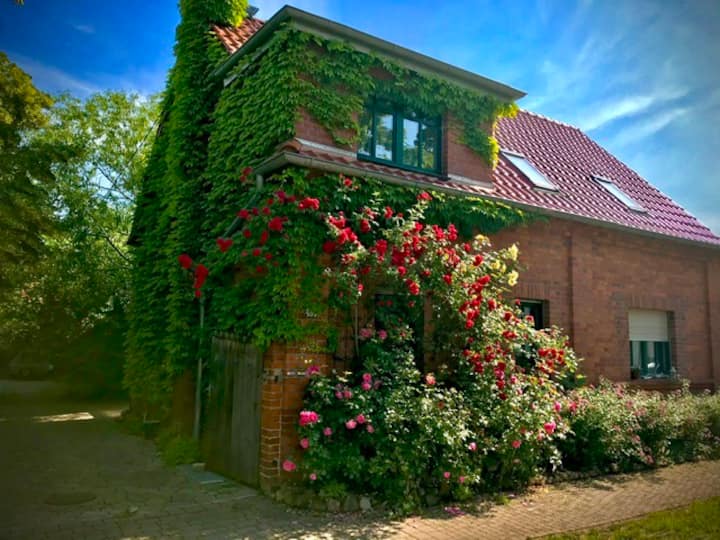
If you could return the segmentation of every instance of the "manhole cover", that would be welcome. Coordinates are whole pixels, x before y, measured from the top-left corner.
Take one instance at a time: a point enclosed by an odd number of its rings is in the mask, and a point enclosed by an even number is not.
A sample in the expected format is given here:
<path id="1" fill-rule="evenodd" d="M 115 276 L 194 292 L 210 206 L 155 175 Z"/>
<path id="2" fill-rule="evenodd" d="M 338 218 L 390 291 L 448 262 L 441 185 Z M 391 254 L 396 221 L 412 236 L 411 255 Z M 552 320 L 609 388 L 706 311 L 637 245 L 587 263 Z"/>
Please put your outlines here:
<path id="1" fill-rule="evenodd" d="M 51 505 L 73 505 L 80 504 L 94 500 L 97 495 L 87 492 L 70 492 L 66 493 L 52 493 L 45 499 L 44 503 Z"/>

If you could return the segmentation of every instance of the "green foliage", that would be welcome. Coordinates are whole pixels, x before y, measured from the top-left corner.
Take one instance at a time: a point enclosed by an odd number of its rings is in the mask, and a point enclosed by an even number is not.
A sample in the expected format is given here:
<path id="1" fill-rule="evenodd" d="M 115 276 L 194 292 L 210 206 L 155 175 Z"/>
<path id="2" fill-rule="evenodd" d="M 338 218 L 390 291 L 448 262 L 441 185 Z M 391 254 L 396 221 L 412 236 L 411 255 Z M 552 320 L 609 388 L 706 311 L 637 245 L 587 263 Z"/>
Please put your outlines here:
<path id="1" fill-rule="evenodd" d="M 65 159 L 52 165 L 53 183 L 46 188 L 52 207 L 53 234 L 42 237 L 43 251 L 33 264 L 26 264 L 0 307 L 0 340 L 9 355 L 13 355 L 31 345 L 34 349 L 47 351 L 60 376 L 68 379 L 76 396 L 105 395 L 118 390 L 123 360 L 122 343 L 126 327 L 125 310 L 128 298 L 129 261 L 126 244 L 134 198 L 152 141 L 152 129 L 157 115 L 155 99 L 141 99 L 136 95 L 113 92 L 92 95 L 84 101 L 61 95 L 48 113 L 49 122 L 28 136 L 27 143 L 41 147 L 62 149 Z"/>
<path id="2" fill-rule="evenodd" d="M 663 465 L 716 456 L 720 450 L 720 396 L 693 395 L 686 387 L 681 391 L 665 395 L 631 390 L 623 386 L 603 382 L 598 388 L 581 388 L 569 396 L 577 405 L 577 410 L 567 415 L 573 435 L 566 440 L 561 447 L 566 467 L 573 469 L 594 469 L 613 472 L 634 470 L 639 467 Z"/>
<path id="3" fill-rule="evenodd" d="M 0 239 L 0 304 L 5 293 L 17 284 L 25 266 L 36 262 L 44 250 L 43 237 L 53 231 L 52 207 L 49 192 L 54 182 L 52 166 L 66 157 L 66 149 L 46 144 L 34 138 L 35 134 L 48 124 L 48 111 L 52 104 L 51 98 L 34 87 L 29 76 L 7 58 L 5 53 L 0 52 L 0 157 L 0 230 L 4 231 Z"/>
<path id="4" fill-rule="evenodd" d="M 212 269 L 207 288 L 206 335 L 225 330 L 263 347 L 274 341 L 295 341 L 317 332 L 325 332 L 332 347 L 333 330 L 321 320 L 304 317 L 305 313 L 324 314 L 324 268 L 319 256 L 326 230 L 322 221 L 291 209 L 284 213 L 291 233 L 262 248 L 264 257 L 271 248 L 272 263 L 241 256 L 257 247 L 258 234 L 272 216 L 262 216 L 250 226 L 254 236 L 247 242 L 237 229 L 232 232 L 237 248 L 219 254 L 214 239 L 225 235 L 234 213 L 243 208 L 259 207 L 280 188 L 296 195 L 321 198 L 324 210 L 352 213 L 370 200 L 403 207 L 414 200 L 415 192 L 369 179 L 358 180 L 358 189 L 350 194 L 337 192 L 337 175 L 306 177 L 307 171 L 290 169 L 278 178 L 267 179 L 264 189 L 255 189 L 253 179 L 241 183 L 243 168 L 256 165 L 273 153 L 279 144 L 292 138 L 299 112 L 305 108 L 341 142 L 347 142 L 358 133 L 356 114 L 370 96 L 380 94 L 432 115 L 447 111 L 466 121 L 465 138 L 491 164 L 496 157 L 489 129 L 498 114 L 511 114 L 514 106 L 409 71 L 343 45 L 288 28 L 279 29 L 259 54 L 247 58 L 233 69 L 234 81 L 221 91 L 219 81 L 209 80 L 209 72 L 219 63 L 218 43 L 208 39 L 207 22 L 216 20 L 198 7 L 184 8 L 177 36 L 176 58 L 163 105 L 164 117 L 146 173 L 134 220 L 135 260 L 126 382 L 136 403 L 155 408 L 166 406 L 173 377 L 190 366 L 200 335 L 191 279 L 175 262 L 183 251 Z M 439 224 L 454 220 L 463 231 L 491 233 L 526 220 L 525 215 L 504 205 L 480 200 L 441 196 L 429 211 Z M 391 72 L 395 82 L 375 80 L 370 73 L 374 67 Z M 256 265 L 263 268 L 262 280 L 256 279 Z"/>
<path id="5" fill-rule="evenodd" d="M 544 537 L 544 540 L 648 540 L 662 538 L 672 538 L 678 540 L 689 540 L 703 538 L 716 538 L 720 536 L 720 522 L 717 518 L 720 513 L 720 498 L 716 497 L 708 500 L 697 501 L 686 507 L 651 513 L 642 518 L 619 524 L 614 525 L 605 529 L 595 529 L 586 532 L 561 534 Z"/>
<path id="6" fill-rule="evenodd" d="M 194 439 L 178 433 L 172 429 L 167 429 L 159 435 L 156 442 L 161 454 L 162 458 L 166 465 L 172 466 L 184 464 L 190 464 L 198 461 L 200 454 L 199 445 Z"/>
<path id="7" fill-rule="evenodd" d="M 444 228 L 424 222 L 428 195 L 420 194 L 421 202 L 403 211 L 401 216 L 373 207 L 362 207 L 339 225 L 337 216 L 329 218 L 331 234 L 336 231 L 337 264 L 331 278 L 335 286 L 331 293 L 351 306 L 380 289 L 394 290 L 393 303 L 413 309 L 422 298 L 429 304 L 433 329 L 443 344 L 432 351 L 446 360 L 435 374 L 420 375 L 411 329 L 403 323 L 400 309 L 395 316 L 382 319 L 384 329 L 367 326 L 360 329 L 360 370 L 328 377 L 312 374 L 300 423 L 303 472 L 322 493 L 326 485 L 341 484 L 353 492 L 370 493 L 407 512 L 436 496 L 463 500 L 478 490 L 493 490 L 525 486 L 533 476 L 560 463 L 556 445 L 568 428 L 559 415 L 564 403 L 561 382 L 575 372 L 576 360 L 563 335 L 556 330 L 538 331 L 505 301 L 517 279 L 515 247 L 499 251 L 490 250 L 486 238 L 479 236 L 469 243 L 461 243 L 452 224 Z M 345 227 L 367 219 L 359 244 L 345 241 Z M 307 411 L 318 414 L 318 422 L 302 420 Z M 344 189 L 351 194 L 355 188 L 351 184 Z"/>
<path id="8" fill-rule="evenodd" d="M 127 347 L 128 353 L 125 382 L 136 407 L 160 414 L 167 403 L 171 382 L 190 362 L 196 347 L 196 313 L 185 276 L 173 262 L 179 253 L 186 250 L 197 253 L 202 245 L 202 236 L 198 234 L 199 224 L 205 220 L 202 203 L 205 191 L 202 178 L 207 164 L 210 119 L 220 92 L 221 81 L 210 80 L 210 74 L 218 58 L 218 49 L 210 30 L 210 23 L 239 24 L 246 11 L 246 0 L 181 0 L 180 5 L 182 19 L 177 28 L 175 52 L 176 62 L 170 73 L 162 109 L 162 124 L 146 170 L 134 218 L 133 238 L 141 244 L 135 252 L 132 285 L 133 291 Z"/>

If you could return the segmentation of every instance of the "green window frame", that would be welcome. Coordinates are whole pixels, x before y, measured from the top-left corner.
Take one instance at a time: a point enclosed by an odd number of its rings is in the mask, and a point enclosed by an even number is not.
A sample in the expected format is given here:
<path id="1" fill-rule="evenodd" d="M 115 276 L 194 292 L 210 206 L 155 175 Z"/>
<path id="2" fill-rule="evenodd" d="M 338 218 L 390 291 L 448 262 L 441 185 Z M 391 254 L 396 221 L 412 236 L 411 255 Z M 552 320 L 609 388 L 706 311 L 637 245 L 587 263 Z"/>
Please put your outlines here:
<path id="1" fill-rule="evenodd" d="M 380 101 L 374 101 L 365 108 L 360 118 L 361 132 L 361 141 L 358 151 L 358 159 L 376 162 L 414 171 L 440 175 L 441 167 L 442 130 L 440 118 L 423 116 Z"/>

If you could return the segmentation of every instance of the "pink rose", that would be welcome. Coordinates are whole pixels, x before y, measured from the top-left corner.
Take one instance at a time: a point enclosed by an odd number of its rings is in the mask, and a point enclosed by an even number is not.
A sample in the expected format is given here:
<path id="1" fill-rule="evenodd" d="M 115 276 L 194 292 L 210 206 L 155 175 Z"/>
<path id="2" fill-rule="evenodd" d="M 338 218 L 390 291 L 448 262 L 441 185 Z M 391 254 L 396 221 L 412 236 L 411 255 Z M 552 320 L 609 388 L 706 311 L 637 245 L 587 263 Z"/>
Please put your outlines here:
<path id="1" fill-rule="evenodd" d="M 443 476 L 445 479 L 449 479 L 451 477 L 451 473 L 447 471 L 446 470 L 443 474 Z"/>
<path id="2" fill-rule="evenodd" d="M 316 473 L 311 473 L 309 476 L 309 478 L 311 481 L 315 481 L 317 480 L 317 476 Z"/>
<path id="3" fill-rule="evenodd" d="M 373 330 L 368 328 L 362 328 L 360 331 L 360 338 L 363 339 L 367 339 L 371 338 L 373 334 Z"/>
<path id="4" fill-rule="evenodd" d="M 308 367 L 306 371 L 306 375 L 309 377 L 313 375 L 321 373 L 320 372 L 320 368 L 316 365 L 312 365 Z"/>
<path id="5" fill-rule="evenodd" d="M 343 392 L 343 397 L 346 399 L 351 399 L 353 395 L 352 391 L 351 390 L 346 388 Z"/>
<path id="6" fill-rule="evenodd" d="M 299 415 L 299 422 L 300 426 L 303 426 L 315 423 L 320 419 L 317 413 L 313 411 L 301 411 Z"/>
<path id="7" fill-rule="evenodd" d="M 561 403 L 557 401 L 555 401 L 554 404 L 554 410 L 559 413 L 561 411 L 562 407 Z"/>
<path id="8" fill-rule="evenodd" d="M 555 422 L 551 420 L 551 421 L 545 423 L 543 427 L 544 427 L 545 432 L 549 435 L 550 435 L 554 432 L 556 428 L 556 424 Z"/>
<path id="9" fill-rule="evenodd" d="M 472 441 L 474 442 L 469 443 L 468 448 L 469 450 L 474 452 L 477 451 L 477 446 L 476 442 Z"/>
<path id="10" fill-rule="evenodd" d="M 353 419 L 349 419 L 345 424 L 347 429 L 352 430 L 356 428 L 357 424 L 357 422 Z"/>
<path id="11" fill-rule="evenodd" d="M 464 477 L 466 476 L 460 476 L 458 479 L 458 480 L 460 484 L 464 484 L 466 478 Z"/>
<path id="12" fill-rule="evenodd" d="M 282 466 L 283 470 L 287 472 L 293 472 L 296 468 L 296 464 L 290 460 L 286 459 L 283 463 Z"/>
<path id="13" fill-rule="evenodd" d="M 384 340 L 386 339 L 388 335 L 386 331 L 384 330 L 379 330 L 378 332 L 378 336 L 380 340 Z"/>
<path id="14" fill-rule="evenodd" d="M 372 424 L 367 424 L 366 429 L 368 433 L 374 433 L 374 426 L 373 428 Z"/>
<path id="15" fill-rule="evenodd" d="M 366 418 L 363 414 L 359 414 L 356 416 L 356 420 L 358 424 L 363 424 L 366 422 Z"/>
<path id="16" fill-rule="evenodd" d="M 361 384 L 361 388 L 365 391 L 368 391 L 372 389 L 372 384 L 369 382 L 366 381 Z"/>
<path id="17" fill-rule="evenodd" d="M 332 435 L 333 432 L 331 428 L 329 427 L 325 427 L 323 430 L 323 432 L 324 436 L 328 437 Z"/>
<path id="18" fill-rule="evenodd" d="M 343 398 L 343 393 L 339 390 L 335 392 L 335 395 L 337 399 L 342 400 Z"/>
<path id="19" fill-rule="evenodd" d="M 363 381 L 366 382 L 371 383 L 372 381 L 372 375 L 369 373 L 364 373 L 362 377 Z"/>
<path id="20" fill-rule="evenodd" d="M 309 448 L 310 445 L 309 440 L 308 438 L 302 438 L 299 443 L 302 448 L 305 449 Z"/>
<path id="21" fill-rule="evenodd" d="M 519 440 L 513 440 L 511 444 L 514 449 L 518 449 L 521 445 L 521 441 Z"/>
<path id="22" fill-rule="evenodd" d="M 428 373 L 425 378 L 426 384 L 430 386 L 434 386 L 436 384 L 436 380 L 434 375 L 432 373 Z"/>

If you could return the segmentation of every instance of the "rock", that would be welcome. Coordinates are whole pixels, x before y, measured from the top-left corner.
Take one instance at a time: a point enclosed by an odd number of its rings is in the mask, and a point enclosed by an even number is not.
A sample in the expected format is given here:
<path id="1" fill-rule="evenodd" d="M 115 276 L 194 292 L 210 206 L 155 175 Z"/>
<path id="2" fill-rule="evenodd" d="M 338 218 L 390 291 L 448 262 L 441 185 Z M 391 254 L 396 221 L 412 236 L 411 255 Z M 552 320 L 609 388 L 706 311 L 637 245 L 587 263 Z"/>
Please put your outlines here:
<path id="1" fill-rule="evenodd" d="M 340 509 L 340 503 L 338 500 L 334 499 L 328 499 L 327 502 L 327 507 L 328 511 L 337 513 Z"/>
<path id="2" fill-rule="evenodd" d="M 359 498 L 353 494 L 348 494 L 343 503 L 343 512 L 354 512 L 358 511 L 360 507 L 359 504 Z"/>
<path id="3" fill-rule="evenodd" d="M 359 503 L 360 509 L 364 512 L 370 511 L 372 508 L 372 504 L 370 498 L 366 497 L 361 497 Z"/>

